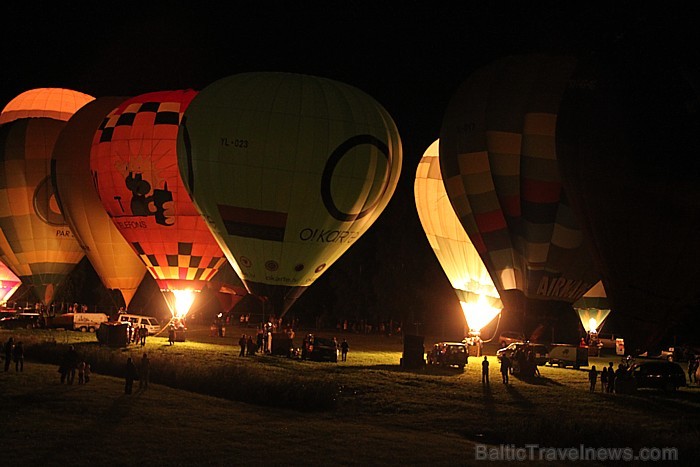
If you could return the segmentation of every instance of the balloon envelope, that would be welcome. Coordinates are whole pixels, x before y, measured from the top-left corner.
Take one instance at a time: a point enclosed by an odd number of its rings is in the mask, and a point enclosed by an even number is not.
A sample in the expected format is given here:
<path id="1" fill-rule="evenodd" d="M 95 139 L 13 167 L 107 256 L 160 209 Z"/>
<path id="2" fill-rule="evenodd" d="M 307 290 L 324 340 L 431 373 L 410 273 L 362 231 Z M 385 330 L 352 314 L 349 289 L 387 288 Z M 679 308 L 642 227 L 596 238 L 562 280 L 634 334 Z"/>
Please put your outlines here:
<path id="1" fill-rule="evenodd" d="M 21 281 L 4 263 L 0 262 L 0 306 L 4 306 L 14 293 L 21 285 Z"/>
<path id="2" fill-rule="evenodd" d="M 574 303 L 574 308 L 578 314 L 584 329 L 589 332 L 599 332 L 603 322 L 607 318 L 611 311 L 611 307 L 602 281 L 598 281 L 581 299 Z"/>
<path id="3" fill-rule="evenodd" d="M 48 304 L 52 301 L 55 289 L 83 257 L 84 253 L 67 225 L 57 202 L 51 176 L 51 152 L 60 132 L 65 127 L 65 122 L 48 118 L 18 119 L 0 126 L 0 246 L 3 260 L 24 283 L 31 285 L 42 303 Z"/>
<path id="4" fill-rule="evenodd" d="M 402 158 L 399 134 L 390 116 L 374 99 L 356 88 L 324 78 L 284 73 L 245 73 L 222 79 L 203 89 L 188 108 L 178 137 L 178 154 L 182 176 L 199 209 L 207 219 L 231 263 L 252 294 L 269 298 L 278 316 L 282 316 L 300 294 L 344 253 L 372 224 L 386 206 L 396 187 Z"/>
<path id="5" fill-rule="evenodd" d="M 534 317 L 553 318 L 571 312 L 571 304 L 577 300 L 599 279 L 574 214 L 568 203 L 559 174 L 555 149 L 555 126 L 562 93 L 576 63 L 570 58 L 527 55 L 501 59 L 475 72 L 458 90 L 450 102 L 444 117 L 440 138 L 440 162 L 447 193 L 462 224 L 488 269 L 508 309 L 530 313 Z"/>
<path id="6" fill-rule="evenodd" d="M 53 151 L 55 183 L 57 188 L 62 211 L 76 238 L 106 288 L 121 290 L 127 308 L 146 272 L 145 266 L 114 224 L 104 208 L 94 187 L 90 170 L 90 153 L 94 134 L 103 122 L 106 115 L 127 99 L 118 97 L 101 97 L 85 105 L 69 120 L 59 136 Z"/>
<path id="7" fill-rule="evenodd" d="M 439 139 L 427 149 L 418 165 L 414 185 L 415 202 L 420 221 L 430 244 L 443 269 L 456 293 L 468 324 L 471 330 L 479 331 L 495 317 L 503 307 L 499 294 L 483 262 L 457 217 L 446 193 L 440 170 L 439 157 Z"/>
<path id="8" fill-rule="evenodd" d="M 177 292 L 176 297 L 181 295 L 180 291 L 200 291 L 226 261 L 222 252 L 204 220 L 196 209 L 180 178 L 176 149 L 176 142 L 178 127 L 184 111 L 197 92 L 189 90 L 156 92 L 137 96 L 127 100 L 110 113 L 95 135 L 91 152 L 90 163 L 93 179 L 102 203 L 120 232 L 136 252 L 163 291 Z M 168 302 L 175 317 L 182 317 L 187 311 L 175 310 L 172 300 Z M 165 294 L 166 300 L 174 298 L 169 294 Z"/>
<path id="9" fill-rule="evenodd" d="M 31 118 L 46 117 L 64 121 L 68 121 L 76 111 L 95 98 L 92 96 L 68 89 L 56 88 L 37 88 L 25 92 L 12 99 L 4 108 L 0 114 L 0 124 L 7 123 L 22 118 Z"/>

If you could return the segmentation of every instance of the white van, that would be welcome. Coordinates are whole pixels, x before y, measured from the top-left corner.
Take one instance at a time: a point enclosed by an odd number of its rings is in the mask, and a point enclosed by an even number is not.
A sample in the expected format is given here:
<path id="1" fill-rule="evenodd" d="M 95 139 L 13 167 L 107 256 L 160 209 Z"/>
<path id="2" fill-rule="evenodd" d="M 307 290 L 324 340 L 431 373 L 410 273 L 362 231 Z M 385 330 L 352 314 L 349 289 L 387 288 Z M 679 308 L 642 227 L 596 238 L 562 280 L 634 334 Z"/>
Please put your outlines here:
<path id="1" fill-rule="evenodd" d="M 139 328 L 144 324 L 148 330 L 150 336 L 159 333 L 162 328 L 158 320 L 154 317 L 146 316 L 142 315 L 126 314 L 119 314 L 118 318 L 118 322 L 127 322 L 131 323 L 134 328 Z"/>

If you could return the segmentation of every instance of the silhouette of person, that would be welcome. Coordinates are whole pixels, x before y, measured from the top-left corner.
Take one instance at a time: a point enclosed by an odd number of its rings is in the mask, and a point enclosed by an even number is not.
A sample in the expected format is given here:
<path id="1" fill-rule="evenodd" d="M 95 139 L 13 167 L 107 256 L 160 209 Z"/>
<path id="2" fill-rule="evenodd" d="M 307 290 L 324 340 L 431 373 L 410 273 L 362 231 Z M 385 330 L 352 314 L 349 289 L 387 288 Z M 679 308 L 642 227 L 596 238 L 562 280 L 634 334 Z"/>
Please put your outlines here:
<path id="1" fill-rule="evenodd" d="M 62 383 L 64 379 L 65 379 L 69 385 L 73 384 L 78 364 L 80 360 L 77 352 L 74 346 L 70 345 L 68 350 L 65 356 L 64 360 L 66 373 L 64 377 L 62 374 Z"/>
<path id="2" fill-rule="evenodd" d="M 144 353 L 141 360 L 139 373 L 140 373 L 139 385 L 139 389 L 146 389 L 148 386 L 150 374 L 150 360 L 147 354 L 148 353 Z"/>
<path id="3" fill-rule="evenodd" d="M 175 329 L 174 325 L 170 325 L 168 335 L 169 345 L 173 345 L 175 341 Z"/>
<path id="4" fill-rule="evenodd" d="M 145 324 L 140 327 L 139 331 L 140 343 L 142 347 L 145 346 L 147 337 L 148 335 L 148 329 Z"/>
<path id="5" fill-rule="evenodd" d="M 607 367 L 604 366 L 602 370 L 600 375 L 601 387 L 601 391 L 603 392 L 607 391 L 608 379 L 608 371 Z"/>
<path id="6" fill-rule="evenodd" d="M 511 365 L 511 361 L 507 355 L 503 355 L 501 359 L 500 370 L 502 375 L 503 383 L 508 385 L 509 381 L 509 373 Z"/>
<path id="7" fill-rule="evenodd" d="M 252 335 L 248 335 L 246 341 L 246 350 L 247 356 L 253 356 L 256 352 L 255 344 L 252 338 Z"/>
<path id="8" fill-rule="evenodd" d="M 347 356 L 349 349 L 349 345 L 346 339 L 343 339 L 342 343 L 341 344 L 341 351 L 342 361 L 345 362 L 347 358 Z"/>
<path id="9" fill-rule="evenodd" d="M 18 341 L 13 350 L 13 357 L 15 364 L 15 370 L 22 372 L 23 370 L 24 358 L 24 354 L 23 345 L 22 341 Z"/>
<path id="10" fill-rule="evenodd" d="M 245 355 L 247 342 L 245 333 L 243 334 L 239 340 L 240 351 L 239 356 L 240 357 L 244 357 Z"/>
<path id="11" fill-rule="evenodd" d="M 590 370 L 589 369 L 588 375 L 590 386 L 590 392 L 595 392 L 596 382 L 597 384 L 598 373 L 595 365 L 593 365 Z"/>
<path id="12" fill-rule="evenodd" d="M 490 364 L 487 358 L 487 356 L 484 356 L 482 363 L 482 384 L 490 385 L 489 378 L 489 366 Z"/>
<path id="13" fill-rule="evenodd" d="M 613 362 L 609 362 L 608 373 L 608 381 L 607 392 L 611 394 L 614 390 L 616 375 L 615 370 L 613 366 Z"/>
<path id="14" fill-rule="evenodd" d="M 85 363 L 86 362 L 83 361 L 79 362 L 77 367 L 78 377 L 78 384 L 84 384 L 85 380 Z"/>
<path id="15" fill-rule="evenodd" d="M 125 378 L 125 394 L 129 395 L 132 394 L 133 383 L 137 376 L 137 371 L 136 367 L 133 362 L 131 357 L 128 357 L 126 365 Z"/>

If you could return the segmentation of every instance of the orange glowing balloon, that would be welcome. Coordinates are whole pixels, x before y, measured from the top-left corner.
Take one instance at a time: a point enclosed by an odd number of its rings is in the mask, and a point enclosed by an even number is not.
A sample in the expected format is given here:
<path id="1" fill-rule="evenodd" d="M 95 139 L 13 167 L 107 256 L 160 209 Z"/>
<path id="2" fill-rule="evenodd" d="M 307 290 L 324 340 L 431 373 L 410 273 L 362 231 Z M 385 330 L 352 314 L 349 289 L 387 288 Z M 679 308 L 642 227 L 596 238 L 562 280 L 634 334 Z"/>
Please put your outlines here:
<path id="1" fill-rule="evenodd" d="M 174 316 L 181 317 L 188 311 L 176 311 L 172 296 L 179 297 L 182 291 L 200 291 L 226 262 L 224 255 L 204 220 L 195 207 L 180 178 L 176 149 L 177 132 L 184 111 L 197 92 L 190 90 L 147 93 L 127 100 L 110 113 L 94 136 L 90 160 L 92 177 L 102 203 L 118 229 L 142 260 L 162 291 L 174 293 L 164 294 Z"/>
<path id="2" fill-rule="evenodd" d="M 4 263 L 0 262 L 0 305 L 4 305 L 14 293 L 21 285 L 21 281 Z"/>
<path id="3" fill-rule="evenodd" d="M 37 88 L 25 92 L 12 99 L 5 107 L 0 114 L 0 124 L 6 123 L 23 118 L 33 118 L 46 117 L 58 120 L 67 121 L 79 109 L 95 98 L 92 96 L 68 89 L 56 88 Z"/>
<path id="4" fill-rule="evenodd" d="M 89 103 L 79 110 L 68 122 L 60 134 L 53 151 L 54 174 L 62 211 L 74 234 L 99 277 L 107 288 L 120 290 L 127 308 L 146 272 L 145 266 L 118 230 L 105 210 L 93 185 L 90 170 L 90 153 L 94 134 L 106 115 L 127 99 L 116 97 L 103 97 Z"/>

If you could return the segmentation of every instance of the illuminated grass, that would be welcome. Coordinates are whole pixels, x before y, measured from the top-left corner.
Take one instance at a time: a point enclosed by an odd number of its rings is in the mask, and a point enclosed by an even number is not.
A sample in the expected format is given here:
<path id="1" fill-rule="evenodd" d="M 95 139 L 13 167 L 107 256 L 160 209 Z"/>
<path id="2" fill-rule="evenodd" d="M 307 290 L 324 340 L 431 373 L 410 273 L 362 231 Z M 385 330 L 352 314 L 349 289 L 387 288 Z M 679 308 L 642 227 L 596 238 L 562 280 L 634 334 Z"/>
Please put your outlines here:
<path id="1" fill-rule="evenodd" d="M 4 396 L 0 407 L 9 424 L 20 429 L 7 432 L 8 459 L 34 464 L 48 460 L 50 449 L 69 436 L 87 436 L 89 458 L 101 465 L 115 465 L 101 447 L 104 439 L 126 441 L 146 437 L 157 454 L 145 459 L 157 465 L 193 465 L 205 458 L 212 465 L 252 465 L 256 450 L 241 439 L 259 447 L 267 440 L 276 447 L 265 453 L 270 464 L 337 463 L 344 465 L 390 464 L 427 465 L 456 465 L 473 463 L 473 443 L 557 446 L 623 447 L 672 446 L 680 448 L 681 461 L 695 458 L 698 451 L 700 388 L 685 388 L 675 394 L 644 390 L 632 396 L 588 393 L 587 372 L 540 366 L 542 378 L 530 382 L 512 378 L 510 386 L 501 384 L 495 357 L 491 356 L 491 386 L 485 390 L 480 383 L 480 359 L 471 357 L 465 370 L 432 368 L 410 371 L 400 368 L 401 344 L 399 337 L 349 336 L 351 348 L 347 362 L 324 363 L 265 356 L 238 358 L 237 337 L 201 338 L 207 342 L 181 342 L 170 348 L 165 338 L 149 338 L 145 349 L 152 358 L 154 388 L 129 398 L 122 395 L 123 380 L 104 375 L 119 375 L 128 354 L 138 361 L 142 350 L 136 346 L 127 350 L 100 348 L 92 337 L 70 332 L 86 357 L 102 359 L 92 367 L 97 373 L 90 387 L 60 386 L 55 366 L 41 366 L 29 361 L 27 375 L 0 375 L 0 390 Z M 58 362 L 66 337 L 51 339 L 51 333 L 19 335 L 24 341 L 49 339 L 44 351 Z M 25 461 L 30 440 L 37 436 L 47 437 L 48 443 L 31 450 L 29 462 Z M 590 359 L 599 368 L 612 358 Z M 243 385 L 246 390 L 233 390 L 231 380 Z M 323 403 L 328 394 L 333 394 L 333 404 Z M 165 385 L 190 389 L 184 393 Z M 137 464 L 135 459 L 123 461 L 122 465 Z M 195 393 L 215 394 L 221 398 L 213 398 Z"/>

